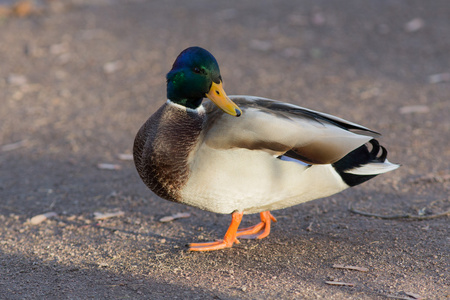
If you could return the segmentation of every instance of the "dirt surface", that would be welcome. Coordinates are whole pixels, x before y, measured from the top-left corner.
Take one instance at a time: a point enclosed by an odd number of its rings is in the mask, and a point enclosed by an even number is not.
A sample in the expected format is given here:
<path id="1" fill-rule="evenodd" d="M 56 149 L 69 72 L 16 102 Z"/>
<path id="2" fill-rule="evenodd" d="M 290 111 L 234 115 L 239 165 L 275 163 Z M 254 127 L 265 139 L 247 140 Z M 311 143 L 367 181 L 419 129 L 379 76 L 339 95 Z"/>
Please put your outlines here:
<path id="1" fill-rule="evenodd" d="M 389 297 L 439 299 L 449 298 L 449 216 L 422 220 L 408 219 L 383 219 L 352 213 L 348 207 L 380 215 L 410 214 L 425 217 L 449 210 L 450 164 L 450 17 L 449 0 L 429 1 L 386 0 L 382 1 L 205 1 L 99 1 L 41 2 L 39 9 L 24 17 L 3 16 L 0 20 L 0 286 L 0 299 L 384 299 Z M 403 164 L 402 168 L 337 195 L 273 213 L 278 219 L 269 238 L 259 241 L 243 241 L 231 249 L 208 253 L 189 253 L 184 245 L 189 242 L 213 240 L 222 237 L 230 221 L 230 216 L 213 214 L 160 199 L 147 189 L 139 178 L 131 160 L 121 160 L 118 155 L 131 153 L 134 136 L 140 126 L 165 100 L 165 75 L 179 52 L 192 44 L 208 48 L 219 61 L 227 93 L 257 95 L 289 102 L 342 117 L 383 133 L 382 142 L 388 149 L 390 161 Z M 190 213 L 190 217 L 162 224 L 159 219 L 179 212 Z M 125 214 L 104 220 L 94 220 L 94 212 L 120 212 Z M 33 216 L 54 211 L 55 216 L 34 225 L 29 221 Z M 335 268 L 335 264 L 368 268 L 367 272 Z M 243 226 L 258 222 L 257 214 L 244 217 Z M 349 282 L 352 286 L 329 285 L 327 281 Z M 100 163 L 112 164 L 113 170 L 98 168 Z"/>

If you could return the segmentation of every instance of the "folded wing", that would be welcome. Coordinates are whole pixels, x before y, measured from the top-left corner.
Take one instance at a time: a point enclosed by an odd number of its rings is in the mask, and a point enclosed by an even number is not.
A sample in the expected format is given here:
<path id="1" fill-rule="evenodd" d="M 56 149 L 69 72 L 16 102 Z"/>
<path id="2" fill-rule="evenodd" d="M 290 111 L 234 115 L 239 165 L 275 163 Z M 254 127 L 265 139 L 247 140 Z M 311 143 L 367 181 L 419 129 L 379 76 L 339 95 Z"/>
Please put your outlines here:
<path id="1" fill-rule="evenodd" d="M 241 148 L 264 151 L 276 156 L 282 155 L 301 160 L 310 164 L 329 164 L 337 161 L 353 150 L 371 140 L 373 135 L 379 134 L 367 128 L 334 116 L 318 112 L 290 104 L 263 98 L 244 96 L 231 96 L 230 98 L 244 111 L 241 117 L 233 117 L 225 114 L 212 103 L 207 100 L 204 105 L 208 115 L 208 119 L 205 128 L 204 142 L 210 147 L 220 149 Z"/>

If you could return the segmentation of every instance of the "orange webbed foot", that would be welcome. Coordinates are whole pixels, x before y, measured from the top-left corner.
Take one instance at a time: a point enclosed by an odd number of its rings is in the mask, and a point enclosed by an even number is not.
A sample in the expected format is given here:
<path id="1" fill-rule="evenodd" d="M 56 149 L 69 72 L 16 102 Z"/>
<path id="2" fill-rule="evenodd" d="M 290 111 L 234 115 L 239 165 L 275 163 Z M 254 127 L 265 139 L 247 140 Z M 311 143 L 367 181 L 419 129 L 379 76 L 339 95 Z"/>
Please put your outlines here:
<path id="1" fill-rule="evenodd" d="M 240 243 L 237 239 L 237 232 L 238 228 L 244 214 L 239 212 L 234 212 L 232 215 L 232 220 L 223 240 L 219 240 L 214 242 L 200 243 L 193 243 L 189 244 L 189 251 L 209 251 L 218 250 L 226 248 L 230 248 L 235 243 Z"/>
<path id="2" fill-rule="evenodd" d="M 189 246 L 189 251 L 211 251 L 218 250 L 226 248 L 231 248 L 234 243 L 238 244 L 239 242 L 236 238 L 233 242 L 228 242 L 224 240 L 218 240 L 214 242 L 198 243 L 190 243 Z"/>
<path id="3" fill-rule="evenodd" d="M 271 222 L 271 221 L 276 222 L 277 222 L 276 218 L 268 211 L 265 211 L 260 213 L 261 222 L 255 225 L 250 227 L 237 230 L 237 235 L 235 236 L 245 239 L 262 239 L 266 237 L 270 234 Z"/>

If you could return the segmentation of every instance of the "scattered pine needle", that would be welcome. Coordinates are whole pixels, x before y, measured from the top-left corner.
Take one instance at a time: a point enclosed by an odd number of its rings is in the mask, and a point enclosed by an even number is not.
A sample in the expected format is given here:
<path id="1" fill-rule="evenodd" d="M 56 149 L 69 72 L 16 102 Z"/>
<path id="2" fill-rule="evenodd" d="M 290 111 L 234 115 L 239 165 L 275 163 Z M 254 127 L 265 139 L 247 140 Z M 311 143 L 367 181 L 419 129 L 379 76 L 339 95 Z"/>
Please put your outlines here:
<path id="1" fill-rule="evenodd" d="M 326 284 L 338 286 L 347 286 L 352 287 L 356 284 L 351 283 L 347 283 L 338 281 L 325 281 Z"/>
<path id="2" fill-rule="evenodd" d="M 344 269 L 353 270 L 363 272 L 368 272 L 369 270 L 369 269 L 364 267 L 352 266 L 340 264 L 335 264 L 332 266 L 333 268 Z"/>

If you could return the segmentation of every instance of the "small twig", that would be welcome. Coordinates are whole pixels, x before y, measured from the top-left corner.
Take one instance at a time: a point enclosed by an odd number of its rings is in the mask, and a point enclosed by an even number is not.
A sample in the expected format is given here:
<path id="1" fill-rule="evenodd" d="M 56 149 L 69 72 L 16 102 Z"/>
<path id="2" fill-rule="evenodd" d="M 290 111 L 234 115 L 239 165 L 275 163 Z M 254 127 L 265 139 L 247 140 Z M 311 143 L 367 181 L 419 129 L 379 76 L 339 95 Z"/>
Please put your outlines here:
<path id="1" fill-rule="evenodd" d="M 383 219 L 408 219 L 421 220 L 432 219 L 450 215 L 450 210 L 441 213 L 423 216 L 417 215 L 407 214 L 387 215 L 383 215 L 366 212 L 354 209 L 351 205 L 350 203 L 348 209 L 348 210 L 353 213 L 362 215 L 367 216 L 375 217 Z"/>
<path id="2" fill-rule="evenodd" d="M 364 267 L 352 266 L 340 264 L 335 264 L 331 267 L 341 269 L 356 270 L 354 271 L 368 272 L 369 270 L 369 269 Z"/>
<path id="3" fill-rule="evenodd" d="M 405 300 L 409 300 L 413 299 L 413 298 L 401 296 L 398 296 L 386 294 L 382 294 L 380 295 L 384 296 L 388 298 L 399 299 Z"/>
<path id="4" fill-rule="evenodd" d="M 28 140 L 26 139 L 14 143 L 3 145 L 0 148 L 2 152 L 5 152 L 15 150 L 25 146 L 28 142 Z"/>
<path id="5" fill-rule="evenodd" d="M 326 284 L 340 286 L 347 286 L 352 287 L 356 284 L 343 282 L 337 281 L 325 281 Z"/>
<path id="6" fill-rule="evenodd" d="M 415 293 L 408 292 L 404 292 L 406 295 L 414 299 L 423 299 L 423 297 Z"/>
<path id="7" fill-rule="evenodd" d="M 409 293 L 405 292 L 406 296 L 399 296 L 387 294 L 381 294 L 384 296 L 388 298 L 398 299 L 407 300 L 420 299 L 424 299 L 421 296 L 413 293 Z"/>

